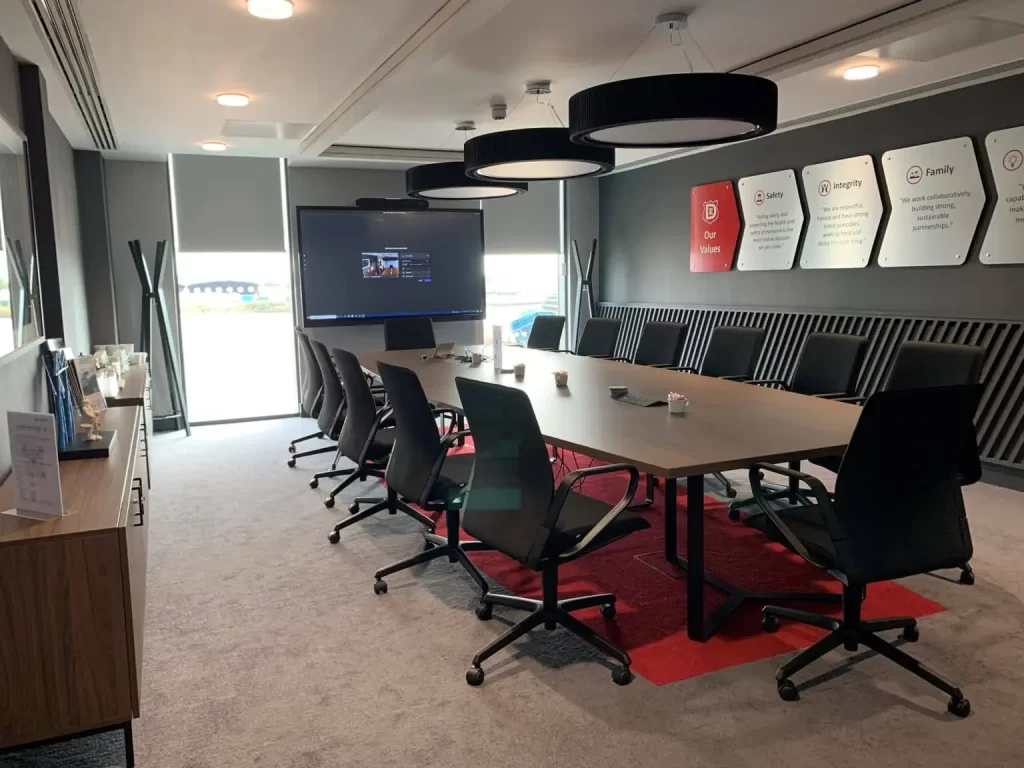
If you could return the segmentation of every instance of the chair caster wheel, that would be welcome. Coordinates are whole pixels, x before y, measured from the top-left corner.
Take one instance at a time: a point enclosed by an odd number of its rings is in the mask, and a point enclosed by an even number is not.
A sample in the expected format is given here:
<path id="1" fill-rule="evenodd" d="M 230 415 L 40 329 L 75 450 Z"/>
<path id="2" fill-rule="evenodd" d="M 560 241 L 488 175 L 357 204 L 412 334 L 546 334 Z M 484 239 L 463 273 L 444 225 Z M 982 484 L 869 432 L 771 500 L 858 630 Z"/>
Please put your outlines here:
<path id="1" fill-rule="evenodd" d="M 318 488 L 319 484 L 319 480 L 317 478 L 313 478 L 309 483 L 309 487 L 313 489 L 314 489 Z"/>
<path id="2" fill-rule="evenodd" d="M 919 641 L 919 631 L 917 625 L 913 625 L 903 629 L 899 635 L 900 639 L 913 643 Z"/>
<path id="3" fill-rule="evenodd" d="M 616 614 L 616 608 L 614 603 L 608 603 L 600 606 L 600 612 L 602 616 L 606 619 L 613 619 Z"/>
<path id="4" fill-rule="evenodd" d="M 736 498 L 737 494 L 737 489 L 730 487 L 725 489 L 725 495 L 729 498 Z"/>
<path id="5" fill-rule="evenodd" d="M 484 671 L 479 667 L 471 667 L 466 674 L 466 682 L 470 685 L 475 687 L 481 685 L 484 681 Z"/>
<path id="6" fill-rule="evenodd" d="M 762 617 L 762 628 L 764 632 L 772 633 L 776 632 L 780 627 L 780 622 L 779 618 L 773 615 L 765 614 Z"/>
<path id="7" fill-rule="evenodd" d="M 959 583 L 965 585 L 975 585 L 975 575 L 973 570 L 962 570 L 959 579 Z"/>
<path id="8" fill-rule="evenodd" d="M 357 502 L 353 502 L 348 508 L 349 513 L 354 515 L 360 511 L 360 504 Z"/>
<path id="9" fill-rule="evenodd" d="M 329 497 L 323 501 L 326 508 L 333 508 L 335 505 L 335 500 L 333 497 Z"/>
<path id="10" fill-rule="evenodd" d="M 947 705 L 948 711 L 956 716 L 963 718 L 967 717 L 969 715 L 971 707 L 969 700 L 965 698 L 955 698 L 951 697 Z"/>
<path id="11" fill-rule="evenodd" d="M 288 467 L 293 468 L 296 466 L 296 459 L 294 458 L 290 458 L 287 463 Z"/>
<path id="12" fill-rule="evenodd" d="M 491 619 L 493 614 L 493 604 L 481 602 L 476 606 L 475 611 L 477 618 L 482 621 L 486 621 Z"/>
<path id="13" fill-rule="evenodd" d="M 379 580 L 374 582 L 373 590 L 376 595 L 386 594 L 388 590 L 388 586 L 386 581 L 382 580 Z"/>
<path id="14" fill-rule="evenodd" d="M 785 701 L 797 701 L 799 698 L 799 693 L 794 683 L 788 679 L 785 679 L 778 681 L 777 686 L 778 693 L 781 699 Z"/>
<path id="15" fill-rule="evenodd" d="M 297 450 L 295 445 L 289 445 L 288 448 L 288 452 L 291 453 L 296 453 Z"/>
<path id="16" fill-rule="evenodd" d="M 728 513 L 728 517 L 730 521 L 736 522 L 740 521 L 741 518 L 739 509 L 735 509 L 730 506 Z"/>
<path id="17" fill-rule="evenodd" d="M 340 531 L 333 531 L 329 534 L 328 539 L 331 544 L 337 544 L 340 540 Z"/>
<path id="18" fill-rule="evenodd" d="M 612 678 L 614 683 L 620 686 L 628 685 L 633 679 L 632 673 L 629 667 L 625 666 L 619 666 L 612 670 Z"/>

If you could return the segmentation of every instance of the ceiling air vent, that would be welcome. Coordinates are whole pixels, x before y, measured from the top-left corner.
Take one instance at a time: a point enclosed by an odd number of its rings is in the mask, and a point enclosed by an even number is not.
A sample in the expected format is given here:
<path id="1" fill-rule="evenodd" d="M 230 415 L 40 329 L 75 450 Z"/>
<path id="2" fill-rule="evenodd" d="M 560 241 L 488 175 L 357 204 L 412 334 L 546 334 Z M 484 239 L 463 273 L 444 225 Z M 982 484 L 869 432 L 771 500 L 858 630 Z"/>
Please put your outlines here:
<path id="1" fill-rule="evenodd" d="M 97 149 L 104 150 L 117 150 L 117 143 L 107 107 L 100 90 L 94 62 L 85 32 L 82 27 L 74 0 L 25 0 L 27 5 L 66 82 L 70 93 Z"/>

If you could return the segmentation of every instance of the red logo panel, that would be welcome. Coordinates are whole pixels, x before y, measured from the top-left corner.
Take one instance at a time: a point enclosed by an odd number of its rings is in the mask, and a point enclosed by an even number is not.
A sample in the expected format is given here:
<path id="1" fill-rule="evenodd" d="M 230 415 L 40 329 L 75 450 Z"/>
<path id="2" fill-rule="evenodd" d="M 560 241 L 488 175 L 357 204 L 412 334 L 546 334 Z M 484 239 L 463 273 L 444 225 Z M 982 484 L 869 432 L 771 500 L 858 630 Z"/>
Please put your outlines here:
<path id="1" fill-rule="evenodd" d="M 690 225 L 690 272 L 722 272 L 731 271 L 740 233 L 740 220 L 733 182 L 726 181 L 694 187 L 691 192 Z"/>

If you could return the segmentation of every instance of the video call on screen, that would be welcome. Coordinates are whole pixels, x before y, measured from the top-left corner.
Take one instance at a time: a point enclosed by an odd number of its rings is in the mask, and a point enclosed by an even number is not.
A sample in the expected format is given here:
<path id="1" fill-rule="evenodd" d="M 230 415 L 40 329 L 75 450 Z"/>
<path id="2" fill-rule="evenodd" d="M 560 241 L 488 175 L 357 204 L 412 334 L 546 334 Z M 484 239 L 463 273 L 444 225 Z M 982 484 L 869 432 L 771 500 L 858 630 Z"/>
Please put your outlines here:
<path id="1" fill-rule="evenodd" d="M 449 315 L 483 313 L 484 304 L 483 248 L 480 210 L 453 211 L 404 211 L 390 212 L 350 209 L 300 209 L 298 215 L 305 317 L 312 321 L 346 320 L 409 315 Z"/>

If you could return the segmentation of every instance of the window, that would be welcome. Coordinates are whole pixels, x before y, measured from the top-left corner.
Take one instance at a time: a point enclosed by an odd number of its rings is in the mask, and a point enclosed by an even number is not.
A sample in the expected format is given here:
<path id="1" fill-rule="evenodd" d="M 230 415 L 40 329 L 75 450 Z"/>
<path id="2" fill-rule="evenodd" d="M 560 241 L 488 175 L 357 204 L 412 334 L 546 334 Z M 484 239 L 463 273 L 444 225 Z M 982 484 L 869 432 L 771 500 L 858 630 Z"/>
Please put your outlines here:
<path id="1" fill-rule="evenodd" d="M 553 315 L 562 314 L 562 254 L 485 254 L 486 298 L 486 320 L 484 324 L 484 343 L 492 343 L 492 329 L 495 324 L 502 325 L 505 342 L 526 344 L 535 316 L 542 314 Z"/>

